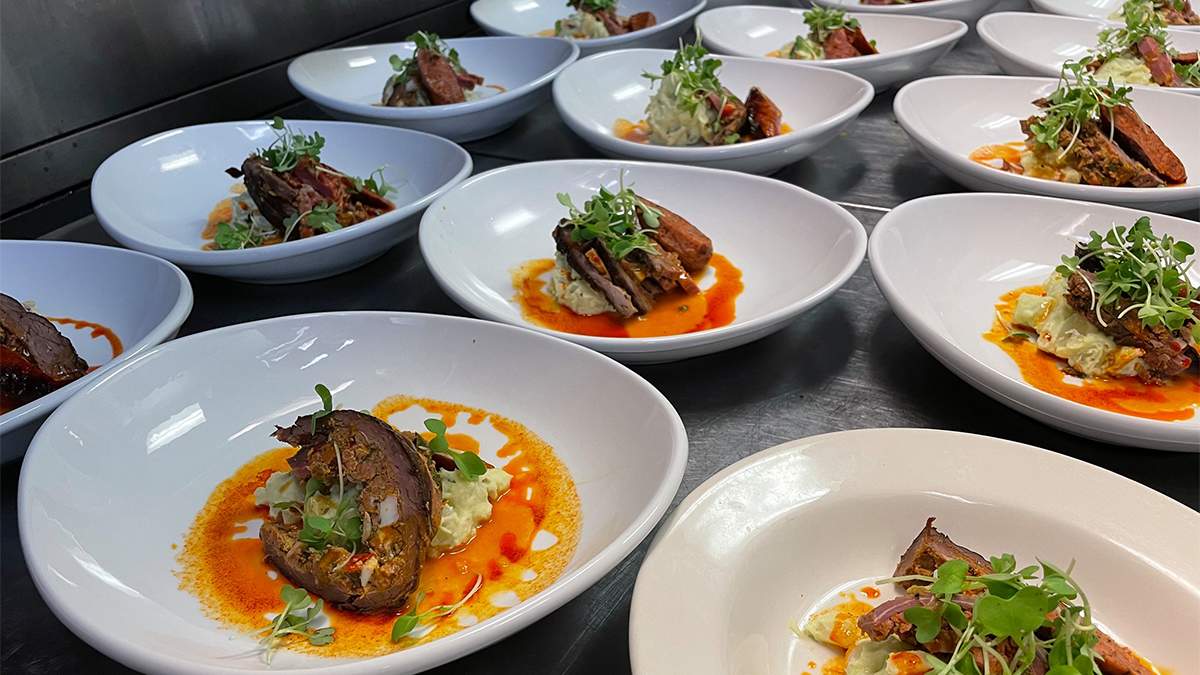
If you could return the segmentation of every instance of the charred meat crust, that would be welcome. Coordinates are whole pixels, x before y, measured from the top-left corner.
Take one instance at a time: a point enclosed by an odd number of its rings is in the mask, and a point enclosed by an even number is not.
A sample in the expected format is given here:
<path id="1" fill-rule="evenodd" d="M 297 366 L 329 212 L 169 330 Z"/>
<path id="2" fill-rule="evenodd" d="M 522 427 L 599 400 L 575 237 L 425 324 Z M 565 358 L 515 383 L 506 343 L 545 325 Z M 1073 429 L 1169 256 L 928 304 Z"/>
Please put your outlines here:
<path id="1" fill-rule="evenodd" d="M 1101 108 L 1101 116 L 1105 132 L 1111 130 L 1121 147 L 1160 178 L 1169 183 L 1183 183 L 1187 181 L 1186 169 L 1179 158 L 1145 122 L 1133 108 L 1128 106 L 1118 106 L 1111 109 Z"/>
<path id="2" fill-rule="evenodd" d="M 782 133 L 782 112 L 758 87 L 752 87 L 746 101 L 747 116 L 743 134 L 753 139 L 762 139 L 777 136 Z"/>
<path id="3" fill-rule="evenodd" d="M 268 560 L 294 583 L 342 608 L 365 613 L 397 610 L 404 607 L 417 587 L 420 571 L 440 522 L 441 495 L 430 458 L 418 447 L 416 434 L 396 431 L 387 422 L 357 411 L 339 410 L 318 420 L 314 434 L 311 416 L 300 417 L 292 427 L 276 429 L 275 438 L 301 448 L 289 461 L 295 477 L 315 477 L 328 486 L 338 486 L 339 459 L 345 486 L 359 488 L 357 504 L 362 521 L 362 537 L 356 552 L 330 545 L 319 551 L 298 540 L 301 524 L 287 525 L 273 521 L 264 524 L 259 534 Z M 371 574 L 363 575 L 363 565 L 372 565 Z"/>
<path id="4" fill-rule="evenodd" d="M 450 61 L 445 57 L 430 49 L 419 49 L 416 53 L 417 71 L 420 83 L 427 93 L 432 104 L 437 105 L 460 103 L 466 101 L 462 86 Z"/>
<path id="5" fill-rule="evenodd" d="M 587 254 L 595 246 L 594 242 L 583 243 L 574 241 L 567 226 L 559 225 L 553 231 L 553 236 L 557 249 L 566 259 L 571 268 L 594 288 L 603 294 L 618 315 L 624 318 L 629 318 L 638 314 L 638 310 L 629 294 L 611 279 L 607 270 L 601 261 L 597 260 L 600 264 L 594 264 Z"/>
<path id="6" fill-rule="evenodd" d="M 1154 82 L 1162 86 L 1176 86 L 1180 85 L 1172 60 L 1162 49 L 1158 41 L 1154 37 L 1148 36 L 1140 40 L 1136 46 L 1139 53 L 1150 72 Z"/>
<path id="7" fill-rule="evenodd" d="M 706 268 L 713 254 L 712 240 L 683 217 L 657 203 L 639 196 L 639 200 L 647 206 L 659 213 L 658 222 L 659 226 L 650 234 L 664 250 L 675 254 L 686 271 L 691 274 L 698 274 Z"/>
<path id="8" fill-rule="evenodd" d="M 581 9 L 579 2 L 569 2 L 568 5 L 580 11 L 584 11 L 602 22 L 610 37 L 640 30 L 656 25 L 657 21 L 655 14 L 648 11 L 639 12 L 627 17 L 621 17 L 612 9 L 608 9 L 597 11 Z"/>
<path id="9" fill-rule="evenodd" d="M 1111 186 L 1156 187 L 1163 185 L 1163 181 L 1144 166 L 1131 157 L 1093 122 L 1087 121 L 1081 128 L 1072 146 L 1072 133 L 1064 128 L 1060 133 L 1059 144 L 1061 148 L 1072 147 L 1067 156 L 1069 162 L 1080 174 L 1082 182 L 1093 185 Z M 1021 127 L 1031 140 L 1035 138 L 1031 125 L 1040 120 L 1036 115 L 1021 122 Z"/>
<path id="10" fill-rule="evenodd" d="M 5 407 L 16 407 L 34 400 L 85 375 L 89 366 L 76 352 L 71 342 L 56 329 L 52 323 L 43 317 L 26 309 L 22 303 L 7 295 L 0 294 L 0 393 Z"/>
<path id="11" fill-rule="evenodd" d="M 226 172 L 235 177 L 243 177 L 247 191 L 264 218 L 282 233 L 286 231 L 286 220 L 324 204 L 336 206 L 337 220 L 343 226 L 353 225 L 391 210 L 395 207 L 389 200 L 369 190 L 357 190 L 350 179 L 328 165 L 315 162 L 310 157 L 301 157 L 294 169 L 284 172 L 273 171 L 260 156 L 254 155 L 246 159 L 239 170 L 230 169 Z M 296 237 L 301 238 L 316 234 L 313 230 L 302 224 L 296 228 Z"/>
<path id="12" fill-rule="evenodd" d="M 992 571 L 990 563 L 977 553 L 956 544 L 933 526 L 935 518 L 930 517 L 921 531 L 914 539 L 901 557 L 893 576 L 902 576 L 915 575 L 932 576 L 937 567 L 948 560 L 962 560 L 968 563 L 969 574 L 974 575 L 988 574 Z M 907 588 L 915 582 L 900 582 L 902 587 Z"/>

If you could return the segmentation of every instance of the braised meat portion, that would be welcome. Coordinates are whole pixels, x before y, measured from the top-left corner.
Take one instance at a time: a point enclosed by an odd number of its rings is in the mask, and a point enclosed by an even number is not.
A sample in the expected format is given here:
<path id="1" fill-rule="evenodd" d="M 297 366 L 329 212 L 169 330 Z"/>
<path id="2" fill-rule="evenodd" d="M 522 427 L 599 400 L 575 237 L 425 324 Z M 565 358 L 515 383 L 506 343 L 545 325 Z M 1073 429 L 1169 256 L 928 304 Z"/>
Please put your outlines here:
<path id="1" fill-rule="evenodd" d="M 467 100 L 467 93 L 484 83 L 484 78 L 469 72 L 462 66 L 456 51 L 444 42 L 436 34 L 419 31 L 405 38 L 415 45 L 413 56 L 403 59 L 396 55 L 391 55 L 390 62 L 395 72 L 385 84 L 381 98 L 381 105 L 389 107 L 416 107 L 462 103 Z"/>
<path id="2" fill-rule="evenodd" d="M 59 332 L 51 322 L 39 315 L 26 309 L 24 305 L 8 295 L 0 294 L 0 410 L 12 409 L 30 402 L 83 376 L 87 371 L 88 365 L 76 352 L 71 342 Z"/>
<path id="3" fill-rule="evenodd" d="M 276 429 L 275 438 L 300 449 L 289 461 L 296 480 L 317 479 L 336 500 L 341 489 L 356 495 L 353 505 L 361 522 L 361 537 L 348 548 L 331 544 L 317 548 L 303 540 L 304 523 L 265 522 L 259 534 L 267 557 L 292 582 L 342 608 L 360 612 L 394 611 L 403 608 L 417 587 L 420 571 L 440 522 L 441 494 L 430 456 L 422 450 L 415 433 L 395 431 L 389 424 L 372 416 L 351 410 L 338 410 L 318 418 L 314 429 L 312 416 L 300 416 L 292 427 Z"/>
<path id="4" fill-rule="evenodd" d="M 753 139 L 759 139 L 777 136 L 782 133 L 782 111 L 757 87 L 752 87 L 746 101 L 747 118 L 742 134 Z"/>
<path id="5" fill-rule="evenodd" d="M 656 16 L 652 12 L 646 11 L 636 13 L 627 17 L 618 15 L 616 9 L 616 3 L 598 3 L 587 0 L 570 0 L 567 5 L 582 13 L 587 13 L 602 22 L 609 36 L 621 35 L 654 26 L 657 22 Z"/>
<path id="6" fill-rule="evenodd" d="M 825 59 L 838 59 L 877 54 L 877 50 L 866 37 L 860 28 L 838 28 L 829 32 L 822 43 Z"/>
<path id="7" fill-rule="evenodd" d="M 991 566 L 981 555 L 964 547 L 959 546 L 933 526 L 935 518 L 930 517 L 921 531 L 914 539 L 902 555 L 894 572 L 894 576 L 902 576 L 917 575 L 932 576 L 937 567 L 950 560 L 965 560 L 968 564 L 969 573 L 975 575 L 991 573 Z M 901 586 L 908 588 L 912 582 L 902 582 Z"/>
<path id="8" fill-rule="evenodd" d="M 1079 134 L 1072 145 L 1072 133 L 1064 128 L 1059 135 L 1059 148 L 1071 148 L 1066 157 L 1069 164 L 1079 171 L 1082 183 L 1101 186 L 1158 187 L 1164 185 L 1163 181 L 1143 165 L 1135 160 L 1113 139 L 1103 132 L 1095 122 L 1090 121 L 1081 125 Z M 1030 126 L 1039 121 L 1040 117 L 1034 116 L 1020 122 L 1031 143 L 1036 136 Z"/>
<path id="9" fill-rule="evenodd" d="M 1181 160 L 1144 121 L 1131 106 L 1117 106 L 1112 108 L 1101 108 L 1101 117 L 1104 130 L 1111 131 L 1120 146 L 1157 176 L 1167 183 L 1183 183 L 1187 181 L 1187 173 Z"/>

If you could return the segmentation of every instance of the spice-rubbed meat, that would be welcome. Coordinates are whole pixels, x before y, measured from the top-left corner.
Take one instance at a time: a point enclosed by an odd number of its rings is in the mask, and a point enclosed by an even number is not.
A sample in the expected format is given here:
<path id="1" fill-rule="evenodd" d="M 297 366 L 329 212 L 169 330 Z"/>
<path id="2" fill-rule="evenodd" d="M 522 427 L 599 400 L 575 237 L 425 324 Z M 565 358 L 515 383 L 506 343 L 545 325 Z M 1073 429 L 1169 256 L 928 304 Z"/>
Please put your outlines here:
<path id="1" fill-rule="evenodd" d="M 853 44 L 850 33 L 847 29 L 841 28 L 831 30 L 821 45 L 826 59 L 835 59 L 848 58 L 860 56 L 858 49 Z"/>
<path id="2" fill-rule="evenodd" d="M 339 483 L 339 465 L 346 490 L 359 489 L 356 502 L 361 522 L 361 540 L 354 551 L 332 545 L 319 550 L 299 540 L 302 523 L 287 525 L 273 521 L 263 524 L 259 535 L 269 561 L 294 583 L 340 607 L 359 612 L 394 611 L 403 608 L 416 588 L 422 566 L 441 518 L 441 495 L 429 456 L 418 447 L 416 434 L 394 430 L 389 424 L 368 414 L 340 409 L 317 420 L 315 434 L 311 415 L 298 418 L 293 426 L 276 430 L 276 439 L 301 448 L 290 461 L 295 476 L 310 476 L 319 479 L 336 496 Z"/>
<path id="3" fill-rule="evenodd" d="M 933 526 L 935 518 L 929 517 L 925 526 L 902 555 L 894 572 L 894 576 L 922 575 L 931 577 L 938 566 L 950 560 L 962 560 L 968 563 L 970 574 L 977 575 L 991 573 L 991 565 L 977 553 L 956 544 Z M 915 582 L 901 582 L 901 586 L 907 588 Z"/>
<path id="4" fill-rule="evenodd" d="M 603 294 L 618 315 L 624 318 L 629 318 L 638 314 L 639 310 L 629 293 L 613 281 L 599 255 L 594 250 L 595 242 L 574 242 L 569 227 L 558 225 L 552 233 L 558 251 L 564 256 L 571 268 L 594 288 Z"/>
<path id="5" fill-rule="evenodd" d="M 626 21 L 626 27 L 628 32 L 632 32 L 644 29 L 656 25 L 656 16 L 651 12 L 645 11 L 630 15 Z"/>
<path id="6" fill-rule="evenodd" d="M 1148 36 L 1137 42 L 1137 48 L 1145 64 L 1150 71 L 1154 82 L 1162 86 L 1179 86 L 1179 81 L 1172 60 L 1162 49 L 1160 44 L 1154 37 Z"/>
<path id="7" fill-rule="evenodd" d="M 651 235 L 663 249 L 676 255 L 686 271 L 692 274 L 697 274 L 705 270 L 713 253 L 712 240 L 684 218 L 655 202 L 639 197 L 642 203 L 658 212 L 658 228 L 651 231 Z"/>
<path id="8" fill-rule="evenodd" d="M 878 50 L 865 35 L 860 28 L 855 28 L 850 31 L 850 39 L 852 44 L 861 55 L 866 55 L 877 54 Z"/>
<path id="9" fill-rule="evenodd" d="M 1143 165 L 1132 158 L 1094 122 L 1090 121 L 1083 124 L 1073 144 L 1071 131 L 1064 129 L 1059 133 L 1059 148 L 1071 147 L 1068 157 L 1069 164 L 1079 171 L 1083 183 L 1094 185 L 1110 186 L 1155 187 L 1162 186 L 1164 182 Z M 1033 143 L 1035 135 L 1030 126 L 1041 118 L 1034 116 L 1022 121 L 1021 127 Z"/>
<path id="10" fill-rule="evenodd" d="M 463 88 L 449 59 L 430 49 L 418 49 L 416 53 L 417 70 L 420 82 L 428 95 L 431 103 L 437 105 L 460 103 L 465 101 Z"/>
<path id="11" fill-rule="evenodd" d="M 70 341 L 59 332 L 49 320 L 27 309 L 18 300 L 0 293 L 0 405 L 5 409 L 18 407 L 34 400 L 83 376 L 87 372 L 88 364 L 79 357 Z"/>
<path id="12" fill-rule="evenodd" d="M 753 139 L 761 139 L 777 136 L 782 133 L 782 112 L 758 87 L 752 87 L 746 100 L 747 118 L 743 133 Z"/>
<path id="13" fill-rule="evenodd" d="M 1107 132 L 1109 123 L 1113 125 L 1115 138 L 1122 148 L 1163 180 L 1170 183 L 1183 183 L 1187 181 L 1186 169 L 1179 158 L 1144 121 L 1133 108 L 1126 106 L 1118 106 L 1111 108 L 1101 108 L 1101 116 Z"/>

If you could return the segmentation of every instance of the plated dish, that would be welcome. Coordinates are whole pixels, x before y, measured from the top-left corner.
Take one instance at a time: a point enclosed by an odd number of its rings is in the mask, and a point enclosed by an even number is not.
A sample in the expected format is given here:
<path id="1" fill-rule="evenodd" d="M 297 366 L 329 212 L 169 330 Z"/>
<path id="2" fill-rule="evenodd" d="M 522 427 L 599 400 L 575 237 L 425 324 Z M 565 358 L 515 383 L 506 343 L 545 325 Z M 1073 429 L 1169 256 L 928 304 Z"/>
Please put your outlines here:
<path id="1" fill-rule="evenodd" d="M 999 0 L 921 0 L 917 2 L 897 2 L 893 0 L 814 0 L 813 5 L 856 12 L 872 13 L 917 15 L 959 20 L 966 22 L 973 22 L 992 8 Z"/>
<path id="2" fill-rule="evenodd" d="M 572 344 L 493 323 L 447 317 L 391 313 L 342 313 L 279 318 L 195 335 L 166 344 L 80 392 L 46 424 L 23 467 L 18 510 L 24 550 L 36 583 L 53 611 L 75 632 L 109 656 L 141 671 L 188 673 L 269 671 L 331 667 L 348 672 L 417 672 L 453 660 L 513 633 L 544 616 L 598 580 L 633 549 L 669 505 L 686 463 L 686 439 L 679 417 L 657 391 L 619 364 Z M 572 420 L 579 400 L 561 396 L 562 388 L 593 391 L 595 419 Z M 137 538 L 116 538 L 111 532 L 137 527 Z M 514 367 L 523 373 L 519 387 L 510 379 Z M 138 409 L 133 418 L 116 411 Z"/>
<path id="3" fill-rule="evenodd" d="M 808 32 L 799 34 L 778 49 L 766 53 L 768 57 L 798 60 L 829 60 L 867 56 L 879 53 L 875 41 L 866 36 L 859 21 L 841 10 L 817 7 L 803 12 L 804 22 L 809 28 Z"/>
<path id="4" fill-rule="evenodd" d="M 1196 452 L 1200 421 L 1200 378 L 1197 374 L 1194 332 L 1196 273 L 1186 267 L 1193 256 L 1188 242 L 1196 237 L 1197 222 L 1097 204 L 1019 195 L 969 194 L 923 198 L 904 205 L 882 219 L 873 234 L 870 259 L 880 289 L 905 325 L 932 355 L 969 383 L 1004 404 L 1051 425 L 1086 437 L 1141 447 Z M 921 279 L 912 269 L 942 269 L 938 279 Z"/>
<path id="5" fill-rule="evenodd" d="M 190 270 L 258 283 L 288 283 L 330 276 L 361 265 L 381 255 L 413 230 L 416 215 L 431 201 L 471 172 L 471 159 L 464 150 L 449 141 L 418 132 L 382 126 L 324 121 L 274 121 L 207 124 L 168 131 L 129 145 L 108 158 L 93 176 L 91 193 L 94 211 L 107 233 L 123 245 L 170 260 Z M 248 188 L 244 193 L 231 194 L 230 167 Z"/>
<path id="6" fill-rule="evenodd" d="M 1122 14 L 1124 26 L 1104 28 L 1097 35 L 1098 44 L 1085 64 L 1100 81 L 1112 81 L 1118 84 L 1134 84 L 1152 86 L 1189 88 L 1200 88 L 1200 51 L 1181 52 L 1172 44 L 1163 15 L 1148 4 L 1135 3 L 1124 6 Z"/>
<path id="7" fill-rule="evenodd" d="M 657 23 L 657 18 L 652 11 L 642 11 L 626 16 L 618 14 L 618 0 L 568 0 L 567 7 L 573 11 L 567 16 L 554 22 L 554 27 L 544 31 L 539 35 L 580 40 L 595 39 L 626 34 L 652 27 Z"/>
<path id="8" fill-rule="evenodd" d="M 1040 12 L 1121 22 L 1125 5 L 1151 5 L 1169 24 L 1183 28 L 1194 28 L 1200 23 L 1192 19 L 1195 12 L 1194 4 L 1189 0 L 1093 0 L 1084 4 L 1073 0 L 1031 0 L 1032 7 Z"/>
<path id="9" fill-rule="evenodd" d="M 1169 672 L 1190 672 L 1200 667 L 1200 655 L 1177 638 L 1179 622 L 1200 620 L 1200 565 L 1176 537 L 1191 537 L 1200 525 L 1195 511 L 1129 479 L 1057 453 L 996 438 L 920 429 L 865 429 L 808 437 L 759 452 L 717 473 L 686 497 L 656 536 L 635 584 L 630 617 L 630 655 L 634 674 L 814 673 L 843 671 L 832 660 L 845 652 L 792 632 L 823 610 L 854 598 L 856 610 L 872 610 L 871 604 L 893 609 L 918 597 L 879 581 L 892 574 L 919 526 L 935 514 L 937 528 L 955 538 L 948 542 L 929 532 L 929 553 L 914 561 L 921 575 L 936 570 L 938 557 L 966 552 L 955 541 L 987 557 L 973 560 L 975 572 L 1007 570 L 1011 559 L 1015 573 L 1043 560 L 1065 573 L 1086 595 L 1095 628 Z M 845 673 L 939 672 L 924 667 L 887 669 L 883 665 Z M 1039 566 L 1021 584 L 1035 587 L 1044 571 Z M 939 590 L 951 587 L 952 563 Z M 847 633 L 856 626 L 857 616 L 846 616 Z M 1032 589 L 1018 592 L 1031 599 L 1043 593 Z M 1014 582 L 1009 571 L 995 585 Z M 800 559 L 807 561 L 802 575 L 795 570 Z M 902 616 L 888 627 L 903 628 Z"/>
<path id="10" fill-rule="evenodd" d="M 390 55 L 388 60 L 394 71 L 384 84 L 380 105 L 388 107 L 420 107 L 457 104 L 479 99 L 485 82 L 484 77 L 470 73 L 462 64 L 457 50 L 445 43 L 437 34 L 419 31 L 405 38 L 415 46 L 412 56 L 404 58 L 396 54 Z M 487 85 L 495 91 L 504 92 L 504 86 L 497 84 Z"/>
<path id="11" fill-rule="evenodd" d="M 1130 18 L 1147 13 L 1151 13 L 1159 20 L 1168 25 L 1189 26 L 1200 26 L 1200 17 L 1193 8 L 1190 0 L 1124 0 L 1117 11 L 1108 18 L 1128 22 Z"/>
<path id="12" fill-rule="evenodd" d="M 475 176 L 430 209 L 421 224 L 421 251 L 439 285 L 458 303 L 478 316 L 554 334 L 629 362 L 670 361 L 732 348 L 773 332 L 832 293 L 861 264 L 863 227 L 840 207 L 791 185 L 734 172 L 659 164 L 580 160 L 530 163 L 497 169 Z M 743 196 L 734 204 L 727 198 L 730 189 Z M 747 221 L 756 223 L 752 237 L 744 227 Z"/>

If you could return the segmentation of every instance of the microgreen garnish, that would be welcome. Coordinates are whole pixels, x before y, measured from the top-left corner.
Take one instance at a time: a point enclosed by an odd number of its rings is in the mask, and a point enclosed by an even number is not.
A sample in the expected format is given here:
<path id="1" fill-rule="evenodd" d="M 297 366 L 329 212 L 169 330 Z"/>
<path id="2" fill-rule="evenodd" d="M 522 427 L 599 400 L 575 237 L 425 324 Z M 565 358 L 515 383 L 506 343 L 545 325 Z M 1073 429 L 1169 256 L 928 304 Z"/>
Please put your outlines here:
<path id="1" fill-rule="evenodd" d="M 323 602 L 320 598 L 314 602 L 305 590 L 285 585 L 281 591 L 281 598 L 285 604 L 283 611 L 271 619 L 270 624 L 261 631 L 268 634 L 259 641 L 264 649 L 264 660 L 269 666 L 275 651 L 281 647 L 284 639 L 290 635 L 301 635 L 306 637 L 309 643 L 315 646 L 329 645 L 334 639 L 334 627 L 313 628 L 312 623 L 322 614 Z"/>
<path id="2" fill-rule="evenodd" d="M 320 419 L 329 415 L 334 411 L 331 392 L 324 384 L 318 383 L 314 388 L 322 403 L 322 409 L 311 414 L 312 429 L 312 433 L 316 433 L 317 424 Z"/>
<path id="3" fill-rule="evenodd" d="M 298 536 L 299 541 L 316 550 L 323 550 L 331 545 L 348 550 L 356 551 L 362 535 L 362 521 L 357 508 L 358 489 L 351 488 L 347 490 L 340 490 L 332 514 L 320 515 L 313 510 L 313 501 L 307 498 L 302 528 Z"/>
<path id="4" fill-rule="evenodd" d="M 1186 85 L 1196 87 L 1200 87 L 1200 61 L 1189 64 L 1177 63 L 1174 66 L 1177 77 Z"/>
<path id="5" fill-rule="evenodd" d="M 384 173 L 384 167 L 380 167 L 374 171 L 365 179 L 354 177 L 350 177 L 356 191 L 363 192 L 361 191 L 368 190 L 381 196 L 385 196 L 396 188 L 387 182 Z"/>
<path id="6" fill-rule="evenodd" d="M 859 28 L 860 24 L 856 19 L 847 16 L 845 12 L 839 10 L 816 7 L 804 12 L 804 23 L 810 27 L 809 38 L 821 44 L 834 30 L 844 28 L 853 30 Z"/>
<path id="7" fill-rule="evenodd" d="M 1101 109 L 1131 104 L 1128 94 L 1132 91 L 1131 87 L 1116 87 L 1111 79 L 1102 86 L 1088 71 L 1084 61 L 1064 63 L 1057 89 L 1047 97 L 1048 103 L 1041 117 L 1030 125 L 1037 141 L 1054 151 L 1062 147 L 1061 154 L 1064 155 L 1070 151 L 1085 124 L 1100 119 Z M 1070 142 L 1063 148 L 1060 143 L 1060 134 L 1064 129 L 1073 134 Z"/>
<path id="8" fill-rule="evenodd" d="M 454 462 L 459 473 L 469 480 L 475 480 L 487 473 L 487 466 L 477 454 L 467 451 L 456 451 L 450 448 L 446 434 L 447 428 L 444 422 L 435 418 L 425 420 L 424 425 L 434 436 L 427 441 L 427 446 L 434 453 L 450 457 Z"/>
<path id="9" fill-rule="evenodd" d="M 309 210 L 284 219 L 285 229 L 283 239 L 287 241 L 298 225 L 302 224 L 320 232 L 332 232 L 342 228 L 341 223 L 337 219 L 337 207 L 331 203 L 324 203 L 313 207 Z"/>
<path id="10" fill-rule="evenodd" d="M 436 33 L 422 31 L 418 31 L 407 36 L 404 40 L 414 43 L 414 52 L 412 57 L 406 59 L 394 54 L 389 56 L 389 62 L 393 69 L 398 74 L 397 86 L 401 86 L 416 74 L 416 52 L 420 50 L 429 50 L 446 57 L 451 63 L 454 69 L 461 72 L 462 68 L 457 51 L 446 44 Z"/>
<path id="11" fill-rule="evenodd" d="M 1169 49 L 1166 23 L 1150 4 L 1137 3 L 1127 4 L 1121 14 L 1125 25 L 1104 29 L 1098 35 L 1098 44 L 1094 51 L 1096 58 L 1102 61 L 1132 51 L 1136 52 L 1138 43 L 1146 37 L 1153 37 L 1163 49 Z"/>
<path id="12" fill-rule="evenodd" d="M 674 96 L 681 107 L 689 113 L 694 113 L 699 105 L 707 104 L 710 94 L 720 97 L 720 105 L 716 108 L 718 113 L 723 110 L 726 96 L 724 88 L 717 77 L 717 73 L 722 63 L 719 59 L 707 58 L 708 52 L 700 43 L 700 37 L 699 34 L 693 44 L 682 44 L 671 59 L 661 62 L 661 74 L 643 72 L 643 77 L 659 83 L 674 74 L 676 80 Z M 719 125 L 719 114 L 717 119 L 713 123 Z"/>
<path id="13" fill-rule="evenodd" d="M 263 235 L 249 223 L 240 222 L 219 222 L 217 226 L 214 242 L 220 250 L 235 250 L 259 246 L 264 240 Z"/>
<path id="14" fill-rule="evenodd" d="M 266 148 L 257 149 L 254 153 L 262 158 L 271 169 L 281 173 L 295 169 L 301 157 L 309 157 L 315 162 L 319 161 L 320 153 L 326 140 L 316 131 L 310 136 L 296 131 L 285 124 L 282 118 L 276 116 L 269 126 L 275 131 L 276 139 Z"/>
<path id="15" fill-rule="evenodd" d="M 1154 234 L 1149 216 L 1142 216 L 1131 227 L 1115 226 L 1103 235 L 1093 231 L 1083 248 L 1086 252 L 1081 256 L 1064 256 L 1056 271 L 1067 278 L 1082 268 L 1091 269 L 1099 268 L 1090 279 L 1083 275 L 1092 292 L 1092 308 L 1101 326 L 1107 325 L 1100 310 L 1123 299 L 1129 302 L 1117 316 L 1118 320 L 1134 310 L 1145 326 L 1161 325 L 1172 331 L 1177 331 L 1192 321 L 1192 335 L 1200 340 L 1200 324 L 1197 320 L 1197 309 L 1200 305 L 1200 289 L 1191 286 L 1186 276 L 1193 263 L 1186 260 L 1196 252 L 1192 245 L 1165 234 L 1160 237 Z"/>
<path id="16" fill-rule="evenodd" d="M 567 6 L 583 11 L 594 12 L 601 12 L 611 10 L 615 10 L 617 4 L 617 0 L 568 0 Z"/>
<path id="17" fill-rule="evenodd" d="M 566 193 L 557 193 L 558 202 L 568 209 L 567 221 L 572 225 L 571 236 L 576 241 L 600 241 L 617 259 L 623 259 L 636 249 L 655 254 L 658 249 L 647 233 L 657 228 L 660 212 L 648 206 L 636 196 L 632 189 L 625 186 L 623 171 L 619 177 L 618 190 L 614 193 L 602 187 L 597 195 L 587 200 L 582 209 L 577 208 Z"/>
<path id="18" fill-rule="evenodd" d="M 419 593 L 408 612 L 398 617 L 394 623 L 391 632 L 391 642 L 398 642 L 403 638 L 411 634 L 421 622 L 431 618 L 440 618 L 448 615 L 458 610 L 476 594 L 482 584 L 482 575 L 477 575 L 474 585 L 464 597 L 452 605 L 438 605 L 418 614 L 417 609 L 424 596 Z"/>

